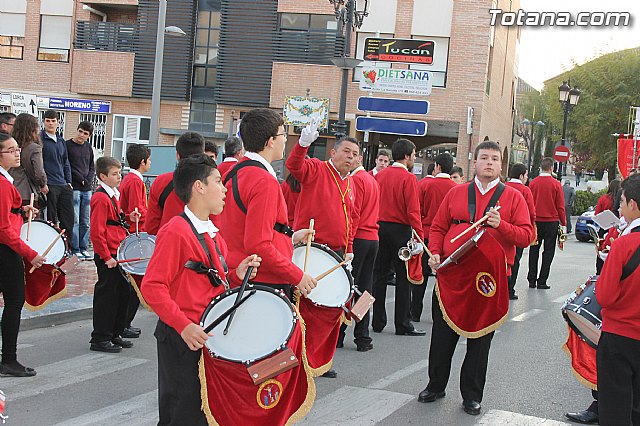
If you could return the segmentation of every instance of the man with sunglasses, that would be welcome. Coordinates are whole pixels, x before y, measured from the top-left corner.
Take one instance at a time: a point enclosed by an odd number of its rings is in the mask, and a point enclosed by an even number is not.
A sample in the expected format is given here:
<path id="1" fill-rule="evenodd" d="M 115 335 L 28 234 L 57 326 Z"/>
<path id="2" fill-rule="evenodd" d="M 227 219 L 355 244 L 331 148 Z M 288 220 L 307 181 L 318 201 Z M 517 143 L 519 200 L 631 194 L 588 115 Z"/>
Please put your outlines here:
<path id="1" fill-rule="evenodd" d="M 74 223 L 73 234 L 71 241 L 71 251 L 76 254 L 80 260 L 90 260 L 93 258 L 87 251 L 90 223 L 90 205 L 92 185 L 95 175 L 94 158 L 93 149 L 89 141 L 94 129 L 93 124 L 87 121 L 79 122 L 76 136 L 66 141 L 68 158 L 71 168 L 73 195 Z"/>

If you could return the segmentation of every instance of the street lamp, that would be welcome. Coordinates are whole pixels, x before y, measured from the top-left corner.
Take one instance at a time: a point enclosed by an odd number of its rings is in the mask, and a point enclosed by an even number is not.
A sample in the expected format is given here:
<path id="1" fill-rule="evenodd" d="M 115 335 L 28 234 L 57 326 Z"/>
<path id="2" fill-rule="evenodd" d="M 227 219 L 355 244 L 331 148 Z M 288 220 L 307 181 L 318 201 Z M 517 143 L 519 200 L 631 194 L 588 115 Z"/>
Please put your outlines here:
<path id="1" fill-rule="evenodd" d="M 187 35 L 184 31 L 178 27 L 174 26 L 165 27 L 167 0 L 159 0 L 159 7 L 156 48 L 155 54 L 154 73 L 152 90 L 150 130 L 149 137 L 149 145 L 158 145 L 159 135 L 160 104 L 161 100 L 161 90 L 163 66 L 164 42 L 165 35 L 181 37 Z"/>
<path id="2" fill-rule="evenodd" d="M 525 118 L 522 123 L 525 128 L 530 128 L 530 133 L 528 145 L 528 149 L 527 170 L 530 177 L 532 173 L 531 170 L 532 160 L 534 153 L 534 144 L 535 146 L 534 137 L 534 126 L 542 127 L 546 124 L 544 122 L 540 121 L 534 123 Z"/>
<path id="3" fill-rule="evenodd" d="M 346 124 L 345 119 L 349 72 L 358 65 L 361 61 L 350 57 L 351 43 L 351 34 L 352 30 L 361 28 L 364 18 L 368 16 L 368 0 L 364 0 L 364 4 L 362 9 L 357 9 L 358 5 L 356 0 L 328 0 L 334 6 L 336 18 L 340 24 L 340 33 L 345 26 L 345 43 L 342 56 L 332 59 L 333 64 L 342 69 L 342 78 L 340 100 L 338 122 L 335 126 L 335 132 L 336 140 L 346 136 Z"/>
<path id="4" fill-rule="evenodd" d="M 569 79 L 569 82 L 565 81 L 558 87 L 559 93 L 559 100 L 563 109 L 564 116 L 563 119 L 563 123 L 561 144 L 563 147 L 566 143 L 566 131 L 568 115 L 572 107 L 578 103 L 581 93 L 581 91 L 575 87 L 571 88 Z M 566 166 L 566 162 L 564 162 L 559 164 L 558 169 L 558 179 L 560 182 L 565 172 Z"/>

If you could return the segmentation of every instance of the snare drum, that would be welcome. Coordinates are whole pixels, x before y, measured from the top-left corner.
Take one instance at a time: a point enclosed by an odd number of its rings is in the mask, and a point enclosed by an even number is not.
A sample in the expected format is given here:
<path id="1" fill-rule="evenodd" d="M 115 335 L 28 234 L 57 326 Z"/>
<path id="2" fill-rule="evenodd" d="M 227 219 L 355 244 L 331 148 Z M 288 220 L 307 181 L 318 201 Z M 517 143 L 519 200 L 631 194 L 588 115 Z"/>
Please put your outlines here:
<path id="1" fill-rule="evenodd" d="M 285 348 L 294 330 L 298 318 L 294 308 L 283 292 L 265 286 L 248 284 L 244 294 L 246 295 L 254 288 L 257 292 L 237 308 L 227 335 L 222 334 L 228 322 L 227 318 L 212 330 L 213 335 L 207 339 L 206 346 L 212 356 L 229 361 L 239 363 L 252 363 L 268 357 Z M 205 328 L 223 313 L 234 305 L 239 288 L 235 288 L 226 291 L 214 298 L 205 310 L 200 322 L 201 327 Z"/>
<path id="2" fill-rule="evenodd" d="M 593 348 L 597 348 L 601 333 L 602 322 L 601 315 L 601 308 L 595 297 L 595 289 L 598 276 L 590 276 L 587 282 L 576 289 L 562 307 L 562 313 L 569 326 L 588 344 Z"/>
<path id="3" fill-rule="evenodd" d="M 156 236 L 141 231 L 139 234 L 130 234 L 122 241 L 117 251 L 117 261 L 138 258 L 150 258 L 153 254 L 156 242 Z M 121 263 L 120 266 L 122 270 L 133 275 L 144 275 L 148 266 L 150 259 L 145 260 Z"/>
<path id="4" fill-rule="evenodd" d="M 39 220 L 32 220 L 30 233 L 28 242 L 26 239 L 28 223 L 24 223 L 21 228 L 20 235 L 21 240 L 23 241 L 40 255 L 42 255 L 53 241 L 57 238 L 61 231 L 57 226 L 50 222 Z M 60 237 L 46 256 L 46 260 L 45 264 L 54 265 L 61 264 L 66 258 L 66 254 L 68 251 L 67 236 L 63 234 L 61 239 Z"/>
<path id="5" fill-rule="evenodd" d="M 354 293 L 354 284 L 352 275 L 344 265 L 318 282 L 316 287 L 306 297 L 315 304 L 320 306 L 344 308 L 346 304 L 350 301 Z M 343 261 L 339 255 L 325 245 L 316 243 L 312 243 L 310 248 L 309 259 L 307 265 L 307 273 L 314 277 L 318 276 Z M 303 269 L 306 252 L 306 245 L 296 245 L 293 254 L 293 263 Z"/>

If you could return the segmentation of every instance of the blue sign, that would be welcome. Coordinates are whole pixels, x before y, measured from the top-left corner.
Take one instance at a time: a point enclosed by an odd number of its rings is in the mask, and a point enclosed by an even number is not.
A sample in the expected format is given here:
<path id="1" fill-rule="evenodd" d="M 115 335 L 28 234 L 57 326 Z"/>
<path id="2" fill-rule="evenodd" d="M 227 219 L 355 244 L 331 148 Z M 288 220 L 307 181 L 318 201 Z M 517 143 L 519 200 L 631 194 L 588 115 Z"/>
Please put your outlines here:
<path id="1" fill-rule="evenodd" d="M 356 117 L 356 130 L 364 132 L 365 131 L 388 134 L 414 136 L 425 136 L 427 132 L 427 122 L 415 120 L 397 119 L 373 117 Z"/>
<path id="2" fill-rule="evenodd" d="M 358 109 L 362 111 L 397 113 L 418 114 L 427 114 L 429 109 L 429 101 L 386 98 L 364 97 L 359 97 L 358 102 Z"/>
<path id="3" fill-rule="evenodd" d="M 107 101 L 64 98 L 55 98 L 51 97 L 49 100 L 49 104 L 48 108 L 51 109 L 75 111 L 93 113 L 98 113 L 109 114 L 111 111 L 111 102 Z"/>

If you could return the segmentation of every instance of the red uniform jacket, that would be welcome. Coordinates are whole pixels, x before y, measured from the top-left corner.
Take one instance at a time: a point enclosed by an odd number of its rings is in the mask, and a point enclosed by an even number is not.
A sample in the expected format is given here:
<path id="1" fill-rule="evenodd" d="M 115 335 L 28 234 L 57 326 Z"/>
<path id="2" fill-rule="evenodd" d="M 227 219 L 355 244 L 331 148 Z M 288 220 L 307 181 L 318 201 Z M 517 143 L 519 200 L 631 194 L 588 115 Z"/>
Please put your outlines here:
<path id="1" fill-rule="evenodd" d="M 507 182 L 506 185 L 511 187 L 519 191 L 523 196 L 529 210 L 529 214 L 531 219 L 531 223 L 535 225 L 536 217 L 536 213 L 534 201 L 533 196 L 530 189 L 525 185 L 521 183 L 515 182 Z"/>
<path id="2" fill-rule="evenodd" d="M 300 194 L 299 192 L 293 192 L 288 184 L 285 180 L 281 185 L 282 192 L 286 203 L 288 215 L 288 223 L 289 225 L 293 224 L 295 216 L 295 211 L 296 207 Z"/>
<path id="3" fill-rule="evenodd" d="M 105 263 L 115 255 L 120 244 L 126 237 L 127 233 L 123 227 L 114 225 L 108 225 L 107 220 L 119 221 L 118 213 L 121 211 L 120 202 L 114 198 L 116 205 L 115 209 L 110 197 L 106 193 L 100 192 L 95 192 L 91 198 L 90 207 L 90 238 L 94 247 L 94 251 Z"/>
<path id="4" fill-rule="evenodd" d="M 287 224 L 287 207 L 278 180 L 267 171 L 258 167 L 248 166 L 239 171 L 236 176 L 240 197 L 247 210 L 246 214 L 241 211 L 234 198 L 231 179 L 226 183 L 227 195 L 225 207 L 218 219 L 221 224 L 222 234 L 228 243 L 229 253 L 227 260 L 230 267 L 235 268 L 243 259 L 252 254 L 258 254 L 263 260 L 254 281 L 263 283 L 297 285 L 302 278 L 304 272 L 292 262 L 293 247 L 291 237 L 274 230 L 275 223 Z"/>
<path id="5" fill-rule="evenodd" d="M 160 228 L 176 215 L 181 214 L 184 210 L 184 204 L 172 190 L 166 199 L 163 210 L 159 204 L 159 199 L 163 191 L 173 178 L 173 172 L 169 172 L 158 176 L 153 182 L 150 189 L 147 217 L 145 221 L 145 231 L 152 235 L 157 235 Z"/>
<path id="6" fill-rule="evenodd" d="M 536 221 L 541 222 L 552 222 L 559 221 L 561 225 L 566 226 L 566 213 L 564 203 L 564 199 L 563 190 L 560 182 L 551 176 L 539 176 L 531 181 L 530 186 L 534 201 L 536 216 Z"/>
<path id="7" fill-rule="evenodd" d="M 343 180 L 339 174 L 329 162 L 313 158 L 305 159 L 308 149 L 296 144 L 286 162 L 286 166 L 289 170 L 301 183 L 302 188 L 296 209 L 295 216 L 294 229 L 308 228 L 311 217 L 315 222 L 314 229 L 316 230 L 315 241 L 321 244 L 326 244 L 334 251 L 347 249 L 345 253 L 352 253 L 353 230 L 351 226 L 353 199 L 353 186 L 351 176 Z"/>
<path id="8" fill-rule="evenodd" d="M 123 212 L 127 215 L 127 221 L 131 226 L 131 231 L 135 232 L 135 222 L 131 222 L 129 219 L 129 214 L 137 208 L 141 216 L 138 223 L 139 232 L 145 231 L 145 221 L 147 214 L 147 197 L 145 184 L 139 177 L 133 173 L 128 173 L 123 179 L 119 187 L 120 195 L 120 201 Z"/>
<path id="9" fill-rule="evenodd" d="M 378 231 L 379 227 L 378 220 L 380 201 L 380 190 L 375 178 L 361 167 L 352 176 L 355 192 L 352 226 L 355 230 L 354 238 L 365 240 L 379 240 Z"/>
<path id="10" fill-rule="evenodd" d="M 224 285 L 213 287 L 206 274 L 199 274 L 183 266 L 190 260 L 209 265 L 209 260 L 190 226 L 181 216 L 170 219 L 168 226 L 162 228 L 157 237 L 155 250 L 144 278 L 141 290 L 145 300 L 163 322 L 181 333 L 189 323 L 199 323 L 206 307 L 214 297 L 225 291 Z M 219 271 L 219 276 L 224 280 L 225 274 L 213 242 L 207 232 L 204 236 L 216 270 Z M 222 238 L 218 234 L 215 238 L 223 257 L 228 249 Z M 230 268 L 228 277 L 235 285 L 240 282 L 234 270 Z"/>
<path id="11" fill-rule="evenodd" d="M 391 166 L 384 169 L 377 174 L 375 178 L 380 187 L 381 196 L 380 203 L 379 222 L 390 222 L 408 225 L 412 227 L 421 238 L 423 237 L 417 186 L 417 178 L 404 167 L 399 167 Z"/>
<path id="12" fill-rule="evenodd" d="M 481 195 L 474 181 L 468 183 L 454 186 L 446 195 L 432 223 L 429 236 L 429 248 L 433 254 L 439 254 L 442 261 L 466 241 L 474 235 L 472 231 L 452 244 L 450 240 L 469 227 L 470 223 L 453 224 L 454 219 L 469 222 L 468 197 L 468 185 L 474 185 L 476 193 L 476 213 L 474 221 L 480 220 L 496 188 L 492 188 L 487 194 Z M 526 247 L 533 238 L 534 232 L 524 198 L 519 192 L 507 186 L 499 199 L 501 221 L 498 228 L 484 227 L 503 247 L 509 267 L 513 264 L 515 255 L 515 246 Z"/>
<path id="13" fill-rule="evenodd" d="M 602 308 L 602 331 L 612 333 L 640 341 L 640 293 L 637 285 L 640 281 L 640 268 L 636 269 L 629 277 L 621 282 L 622 269 L 629 260 L 634 252 L 640 245 L 640 233 L 632 233 L 620 237 L 612 243 L 610 252 L 605 262 L 596 285 L 596 298 Z"/>
<path id="14" fill-rule="evenodd" d="M 238 161 L 234 159 L 235 160 L 224 161 L 220 163 L 217 167 L 223 181 L 226 175 L 234 166 L 238 164 Z"/>
<path id="15" fill-rule="evenodd" d="M 604 194 L 598 199 L 597 204 L 595 210 L 595 214 L 598 214 L 606 210 L 611 210 L 613 207 L 613 202 L 612 197 L 611 195 L 607 193 L 608 194 Z"/>
<path id="16" fill-rule="evenodd" d="M 0 174 L 0 243 L 7 246 L 22 257 L 31 261 L 39 254 L 20 239 L 20 231 L 23 224 L 23 219 L 20 213 L 11 213 L 11 209 L 21 208 L 22 204 L 22 199 L 17 189 L 6 179 L 4 175 Z"/>
<path id="17" fill-rule="evenodd" d="M 422 179 L 418 184 L 419 199 L 423 233 L 424 237 L 428 239 L 430 228 L 434 217 L 444 198 L 450 189 L 457 185 L 449 178 L 442 176 L 432 179 Z"/>

